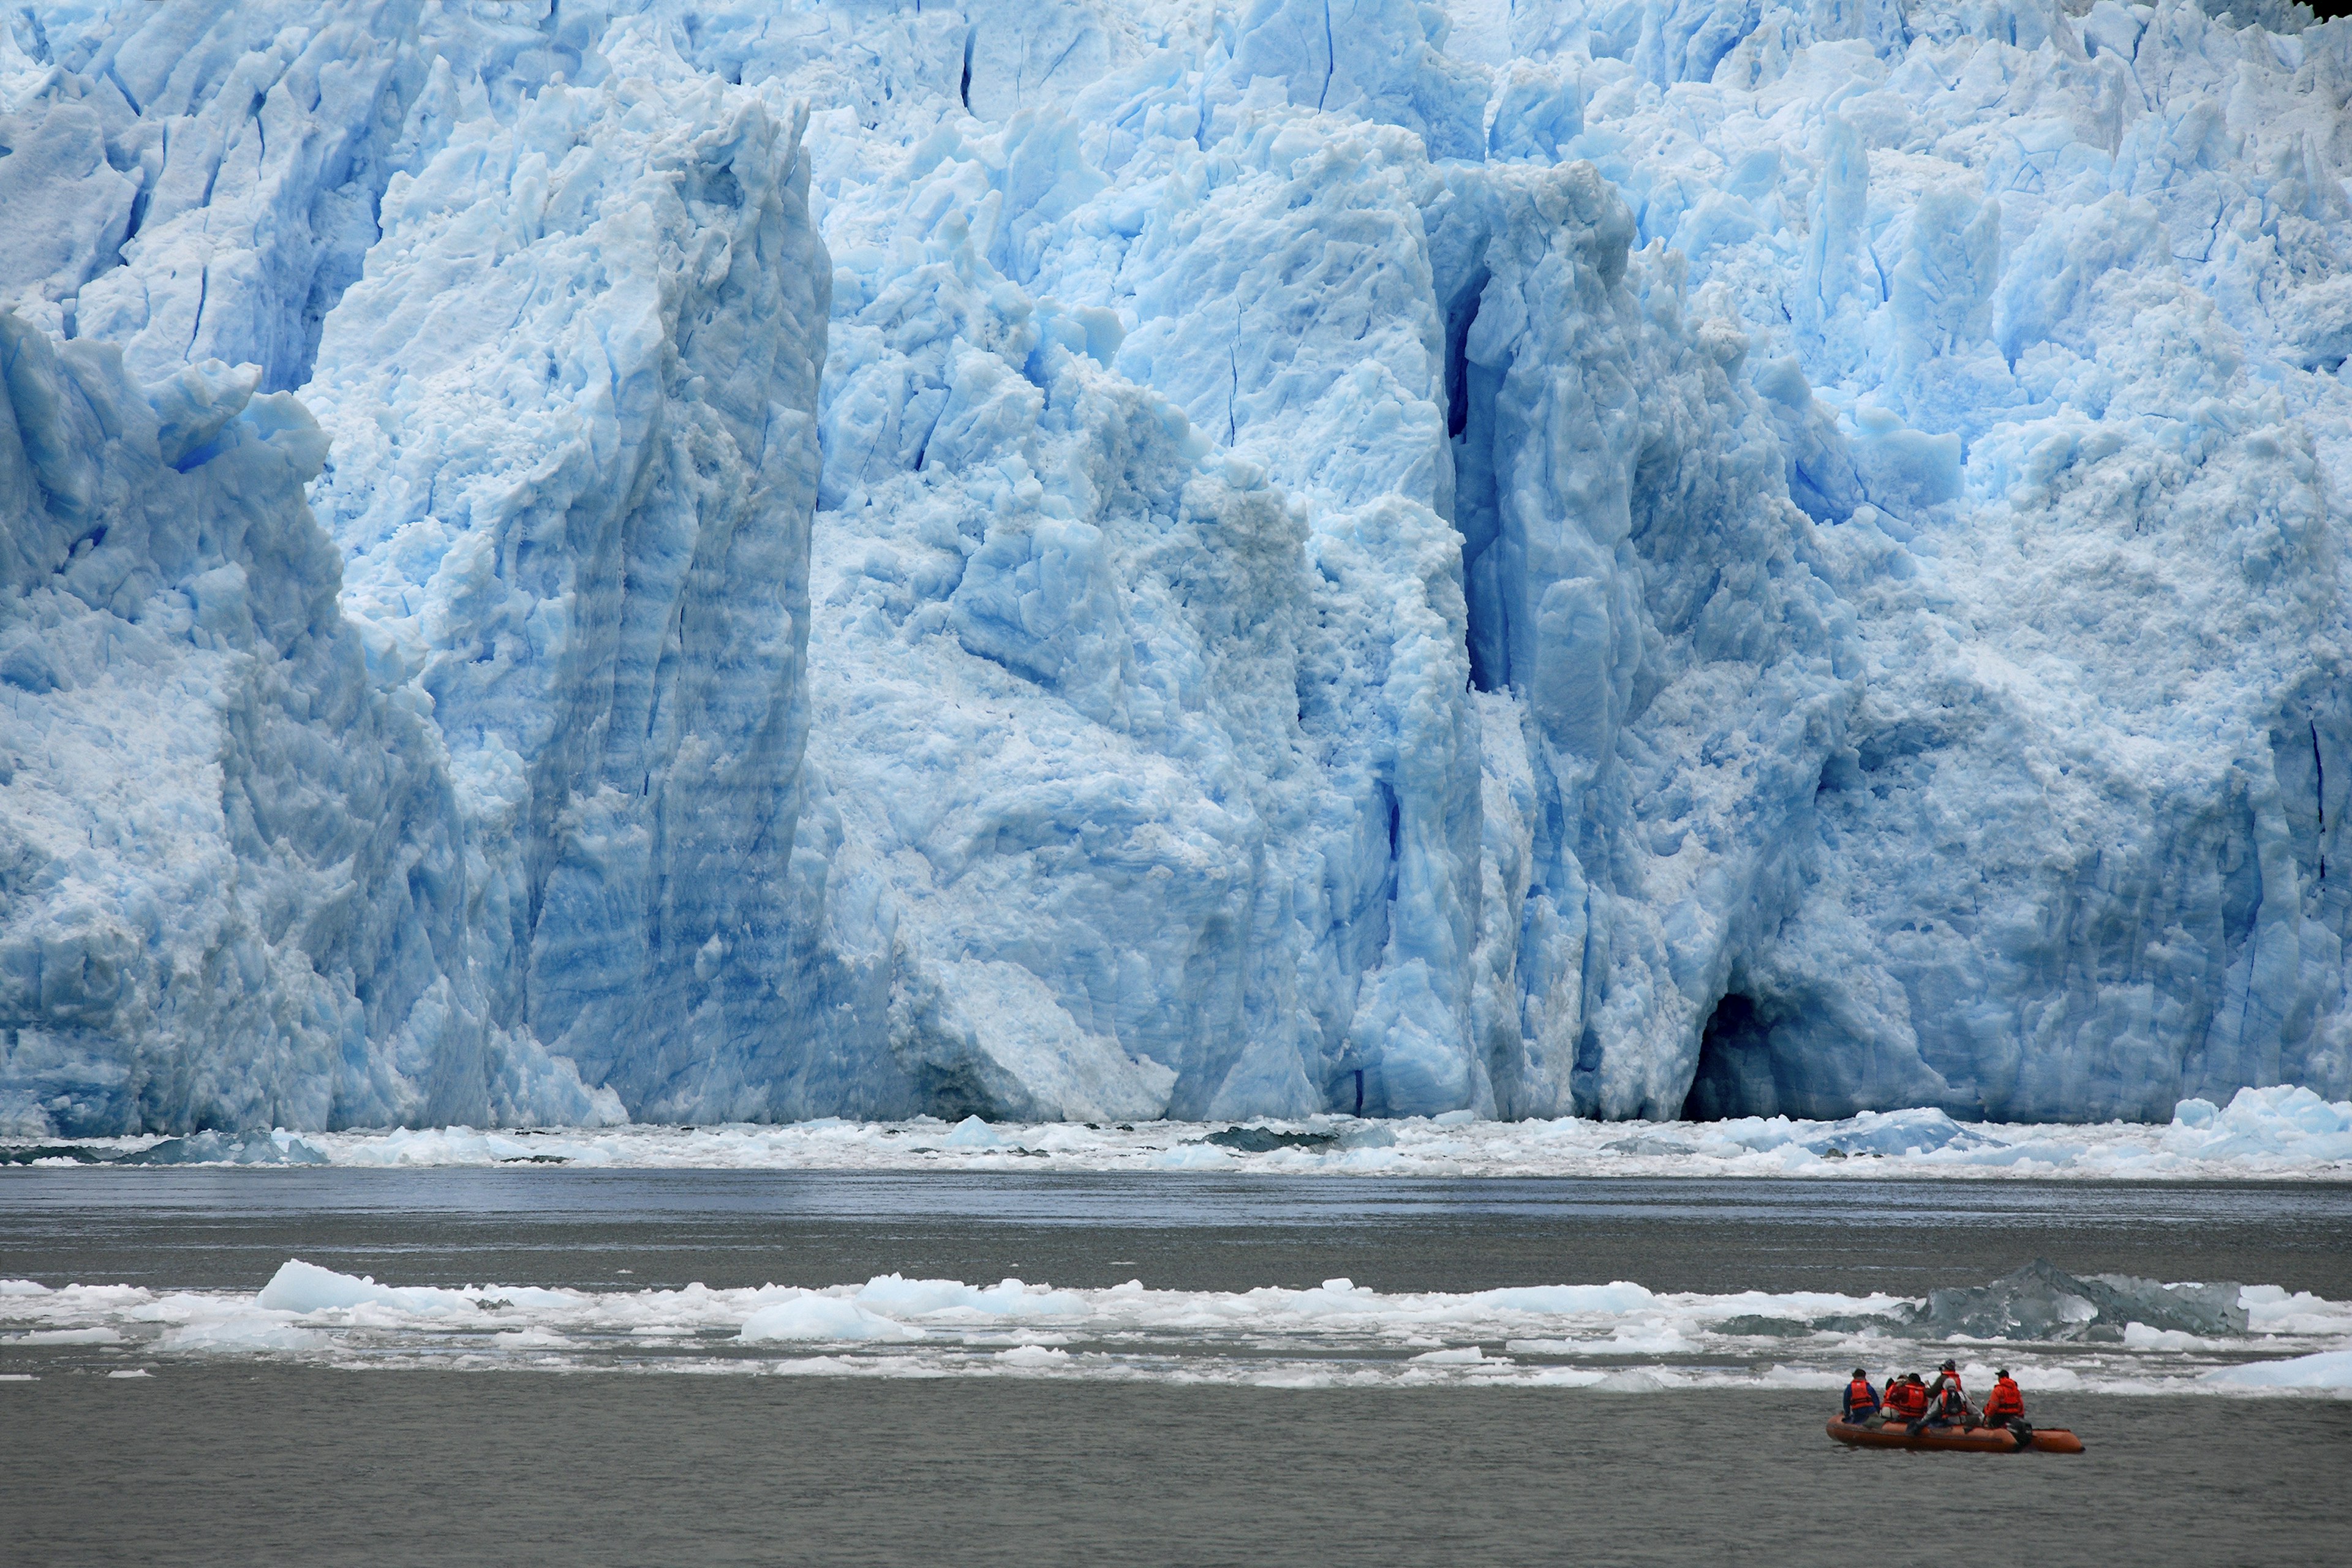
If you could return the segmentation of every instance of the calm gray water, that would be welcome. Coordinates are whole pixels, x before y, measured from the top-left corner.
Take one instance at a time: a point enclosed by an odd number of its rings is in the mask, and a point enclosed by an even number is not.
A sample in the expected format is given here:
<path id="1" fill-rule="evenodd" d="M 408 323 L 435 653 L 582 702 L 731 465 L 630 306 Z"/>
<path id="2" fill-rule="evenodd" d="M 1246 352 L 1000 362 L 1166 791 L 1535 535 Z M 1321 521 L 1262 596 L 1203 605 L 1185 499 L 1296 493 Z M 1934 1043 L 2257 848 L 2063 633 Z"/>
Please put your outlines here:
<path id="1" fill-rule="evenodd" d="M 2081 1458 L 1939 1456 L 1848 1452 L 1822 1437 L 1818 1399 L 1800 1395 L 1322 1393 L 947 1380 L 937 1383 L 328 1371 L 187 1366 L 134 1382 L 61 1378 L 0 1385 L 1 1556 L 29 1564 L 681 1564 L 1805 1563 L 1968 1558 L 2105 1564 L 2340 1564 L 2352 1404 L 2086 1397 L 2069 1413 L 2095 1446 Z M 1909 1544 L 1858 1554 L 1853 1542 L 1892 1535 Z"/>
<path id="2" fill-rule="evenodd" d="M 1891 1531 L 1920 1552 L 2108 1563 L 2339 1563 L 2352 1465 L 2352 1401 L 2074 1395 L 2036 1408 L 2092 1442 L 2083 1458 L 1855 1454 L 1824 1439 L 1821 1395 L 1756 1391 L 1646 1394 L 1491 1388 L 1293 1390 L 1054 1381 L 348 1370 L 233 1359 L 160 1358 L 146 1377 L 116 1380 L 89 1346 L 0 1346 L 0 1560 L 9 1563 L 1830 1563 Z M 0 1172 L 0 1277 L 252 1291 L 289 1256 L 404 1284 L 489 1282 L 595 1288 L 853 1282 L 881 1273 L 1231 1291 L 1345 1275 L 1386 1291 L 1631 1279 L 1662 1290 L 1896 1289 L 1978 1283 L 2042 1256 L 2073 1271 L 2263 1282 L 2352 1298 L 2352 1191 L 2336 1187 L 1548 1181 L 1375 1182 L 1218 1177 L 330 1170 Z"/>
<path id="3" fill-rule="evenodd" d="M 1661 1290 L 1886 1289 L 1905 1294 L 1980 1282 L 2042 1256 L 2075 1273 L 2121 1272 L 2169 1280 L 2232 1279 L 2352 1299 L 2352 1186 L 2306 1184 L 2183 1185 L 2000 1183 L 1540 1179 L 1381 1180 L 1251 1176 L 436 1170 L 0 1170 L 0 1277 L 255 1289 L 289 1256 L 404 1284 L 510 1283 L 594 1287 L 848 1283 L 889 1271 L 988 1282 L 1010 1274 L 1068 1286 L 1106 1286 L 1138 1275 L 1152 1288 L 1231 1290 L 1348 1277 L 1378 1290 L 1463 1290 L 1627 1279 Z"/>

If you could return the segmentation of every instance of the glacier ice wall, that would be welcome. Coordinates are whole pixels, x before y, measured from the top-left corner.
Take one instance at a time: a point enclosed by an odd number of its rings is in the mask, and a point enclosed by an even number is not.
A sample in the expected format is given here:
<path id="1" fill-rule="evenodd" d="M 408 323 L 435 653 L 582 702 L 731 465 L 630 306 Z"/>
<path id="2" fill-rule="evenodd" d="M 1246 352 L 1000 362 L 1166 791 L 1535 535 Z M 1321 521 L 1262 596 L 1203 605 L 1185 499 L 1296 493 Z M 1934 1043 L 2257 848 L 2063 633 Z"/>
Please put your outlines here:
<path id="1" fill-rule="evenodd" d="M 824 349 L 828 280 L 803 198 L 798 121 L 682 64 L 657 32 L 624 26 L 604 39 L 600 86 L 550 82 L 504 120 L 472 105 L 446 60 L 436 62 L 410 113 L 437 148 L 393 177 L 377 210 L 381 237 L 324 326 L 307 395 L 334 447 L 313 505 L 344 551 L 342 605 L 367 638 L 379 679 L 422 699 L 446 746 L 499 1016 L 572 1059 L 642 1114 L 757 1114 L 766 1101 L 732 1064 L 759 1047 L 776 993 L 782 894 L 800 808 L 809 519 L 816 481 L 815 384 Z"/>
<path id="2" fill-rule="evenodd" d="M 373 1095 L 320 1089 L 322 1057 L 254 1058 L 218 1008 L 163 1026 L 10 993 L 0 1091 L 27 1125 L 566 1117 L 610 1112 L 697 1120 L 916 1112 L 1097 1119 L 1307 1112 L 1826 1116 L 1900 1104 L 2009 1118 L 2154 1117 L 2250 1083 L 2352 1089 L 2339 828 L 2352 776 L 2343 584 L 2352 26 L 2269 5 L 2256 26 L 2186 5 L 1327 0 L 274 5 L 86 0 L 26 8 L 0 29 L 0 279 L 31 363 L 121 363 L 106 406 L 303 403 L 329 443 L 309 498 L 341 566 L 318 635 L 364 658 L 286 677 L 366 765 L 406 770 L 415 805 L 374 813 L 436 872 L 418 938 L 311 956 L 222 989 L 289 1016 L 344 992 L 343 1058 L 390 1063 Z M 81 679 L 87 633 L 14 607 L 8 783 L 103 826 L 226 816 L 203 766 L 104 795 L 92 758 L 15 743 L 17 719 Z M 102 893 L 12 880 L 0 932 L 120 918 L 132 877 Z M 107 1088 L 167 1056 L 227 1086 L 201 1102 Z M 289 513 L 246 572 L 332 582 Z M 169 937 L 217 877 L 152 894 Z M 394 1043 L 431 987 L 448 1044 Z M 64 443 L 126 487 L 145 452 Z M 66 832 L 9 792 L 6 824 L 28 843 Z M 279 851 L 205 837 L 237 876 Z M 286 882 L 288 931 L 333 900 Z"/>
<path id="3" fill-rule="evenodd" d="M 289 394 L 255 394 L 255 375 L 210 359 L 140 388 L 113 344 L 55 341 L 13 314 L 0 313 L 0 504 L 7 509 L 0 620 L 0 781 L 9 809 L 0 824 L 0 1014 L 7 1029 L 0 1107 L 14 1131 L 614 1117 L 619 1107 L 530 1040 L 500 1028 L 467 959 L 463 858 L 437 746 L 415 711 L 369 680 L 357 636 L 336 610 L 337 555 L 301 493 L 328 450 L 323 432 Z"/>
<path id="4" fill-rule="evenodd" d="M 588 68 L 566 39 L 424 7 L 331 11 L 185 5 L 50 16 L 35 68 L 16 39 L 16 121 L 109 123 L 148 97 L 161 105 L 104 147 L 135 183 L 148 141 L 195 161 L 183 179 L 166 156 L 156 191 L 195 185 L 218 199 L 140 226 L 121 256 L 24 264 L 23 312 L 83 342 L 102 305 L 121 340 L 109 405 L 154 402 L 164 444 L 101 448 L 51 417 L 58 400 L 19 405 L 28 441 L 93 456 L 82 489 L 146 493 L 152 469 L 215 465 L 205 444 L 263 381 L 301 384 L 252 404 L 309 431 L 285 484 L 234 491 L 273 531 L 199 550 L 183 542 L 138 578 L 143 593 L 230 571 L 266 587 L 298 620 L 263 632 L 310 652 L 310 667 L 272 678 L 313 739 L 259 746 L 191 725 L 181 775 L 85 802 L 80 812 L 175 865 L 178 890 L 68 883 L 39 808 L 107 772 L 103 758 L 47 751 L 25 797 L 43 835 L 7 907 L 36 956 L 7 1011 L 9 1115 L 28 1127 L 609 1119 L 681 1099 L 689 1112 L 723 1100 L 731 1057 L 764 1038 L 778 903 L 799 808 L 808 519 L 815 485 L 814 390 L 825 331 L 826 272 L 802 193 L 798 118 L 681 65 L 662 37 L 626 26 L 592 36 Z M 77 998 L 56 927 L 119 924 L 113 902 L 146 906 L 145 964 L 171 966 L 184 1028 Z M 205 847 L 208 866 L 136 825 L 142 813 L 230 818 L 244 781 L 304 803 L 294 851 L 278 823 Z M 238 951 L 194 889 L 235 889 L 289 852 L 320 859 L 320 878 L 278 890 L 262 920 L 277 969 Z M 56 731 L 50 713 L 94 655 L 41 629 L 9 740 Z M 106 735 L 110 705 L 176 703 L 185 683 L 160 656 L 124 689 L 79 700 L 79 722 Z M 142 571 L 143 541 L 100 518 L 91 529 L 118 576 Z M 68 212 L 86 198 L 89 171 L 23 196 Z M 74 537 L 26 567 L 28 616 Z M 328 804 L 385 841 L 356 859 Z M 141 394 L 124 378 L 188 361 Z M 419 904 L 355 918 L 352 899 Z M 246 366 L 233 371 L 204 352 L 226 342 Z M 162 86 L 125 63 L 154 57 Z"/>

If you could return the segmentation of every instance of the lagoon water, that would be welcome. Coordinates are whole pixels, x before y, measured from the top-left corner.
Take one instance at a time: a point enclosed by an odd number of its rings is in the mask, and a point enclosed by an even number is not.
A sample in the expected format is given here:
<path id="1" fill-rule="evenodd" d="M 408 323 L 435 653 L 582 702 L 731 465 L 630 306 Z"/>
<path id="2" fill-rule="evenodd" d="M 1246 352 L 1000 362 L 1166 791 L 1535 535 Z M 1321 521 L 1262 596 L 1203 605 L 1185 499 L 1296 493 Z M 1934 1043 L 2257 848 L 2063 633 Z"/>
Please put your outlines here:
<path id="1" fill-rule="evenodd" d="M 520 1283 L 593 1288 L 853 1283 L 887 1271 L 987 1282 L 1009 1274 L 1065 1286 L 1107 1286 L 1135 1276 L 1154 1288 L 1219 1291 L 1312 1284 L 1337 1275 L 1380 1290 L 1450 1290 L 1626 1279 L 1670 1291 L 1926 1289 L 1975 1284 L 2042 1256 L 2078 1274 L 2108 1270 L 2168 1280 L 2231 1279 L 2352 1300 L 2352 1184 L 2150 1184 L 1582 1179 L 1520 1180 L 692 1171 L 232 1169 L 0 1171 L 0 1274 L 37 1279 L 255 1290 L 289 1256 L 404 1284 Z"/>
<path id="2" fill-rule="evenodd" d="M 1724 1337 L 1700 1321 L 1716 1297 L 1907 1296 L 1983 1282 L 2039 1257 L 2072 1272 L 2270 1284 L 2336 1302 L 2352 1300 L 2352 1190 L 2336 1185 L 1451 1180 L 504 1170 L 50 1170 L 0 1172 L 0 1275 L 52 1289 L 0 1300 L 0 1317 L 65 1302 L 68 1284 L 130 1286 L 47 1340 L 0 1333 L 0 1484 L 12 1563 L 726 1563 L 1795 1562 L 1841 1559 L 1860 1532 L 2100 1562 L 2324 1563 L 2351 1520 L 2352 1399 L 2161 1394 L 2202 1367 L 2281 1349 L 1960 1350 L 2042 1363 L 2058 1393 L 2027 1381 L 2036 1419 L 2085 1435 L 2082 1458 L 1851 1454 L 1822 1436 L 1830 1394 L 1795 1384 L 1845 1347 Z M 1052 1283 L 1095 1310 L 1072 1329 L 1034 1314 L 879 1345 L 742 1344 L 740 1305 L 665 1338 L 581 1309 L 498 1298 L 483 1324 L 345 1315 L 299 1352 L 171 1350 L 149 1321 L 193 1298 L 237 1307 L 291 1258 L 399 1286 L 544 1288 L 586 1304 L 702 1300 L 766 1284 L 845 1288 L 877 1277 Z M 1619 1280 L 1645 1286 L 1659 1307 L 1584 1321 L 1585 1341 L 1502 1342 L 1472 1292 Z M 1360 1323 L 1241 1309 L 1339 1276 L 1384 1306 Z M 1175 1305 L 1148 1321 L 1105 1315 L 1126 1279 Z M 1591 1387 L 1545 1381 L 1630 1367 L 1657 1375 Z M 1401 1334 L 1392 1319 L 1416 1312 L 1435 1337 Z"/>
<path id="3" fill-rule="evenodd" d="M 1519 1391 L 1302 1392 L 1124 1384 L 368 1373 L 203 1365 L 128 1381 L 57 1378 L 0 1387 L 0 1454 L 14 1562 L 47 1564 L 652 1564 L 1831 1563 L 1853 1561 L 1856 1539 L 1887 1542 L 1885 1553 L 2107 1564 L 2314 1564 L 2341 1562 L 2352 1404 L 2093 1396 L 2067 1411 L 2094 1446 L 2077 1459 L 1861 1453 L 1837 1449 L 1821 1436 L 1819 1397 L 1798 1394 L 1550 1395 Z"/>

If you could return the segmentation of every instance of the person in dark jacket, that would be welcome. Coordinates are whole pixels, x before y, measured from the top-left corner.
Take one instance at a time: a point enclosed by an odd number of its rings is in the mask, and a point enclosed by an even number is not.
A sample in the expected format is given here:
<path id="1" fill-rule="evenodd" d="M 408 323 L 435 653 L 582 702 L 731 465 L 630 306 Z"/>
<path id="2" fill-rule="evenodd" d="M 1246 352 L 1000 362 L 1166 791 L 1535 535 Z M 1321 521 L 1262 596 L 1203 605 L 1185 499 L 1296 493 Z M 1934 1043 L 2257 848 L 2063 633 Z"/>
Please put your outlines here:
<path id="1" fill-rule="evenodd" d="M 1977 1423 L 1976 1413 L 1969 1405 L 1955 1362 L 1948 1360 L 1941 1365 L 1937 1381 L 1928 1387 L 1928 1409 L 1923 1422 L 1914 1422 L 1915 1432 L 1923 1426 L 1957 1426 L 1971 1429 Z"/>
<path id="2" fill-rule="evenodd" d="M 1883 1415 L 1880 1394 L 1869 1381 L 1865 1368 L 1856 1367 L 1844 1393 L 1842 1403 L 1842 1416 L 1846 1422 L 1856 1425 L 1875 1424 Z"/>

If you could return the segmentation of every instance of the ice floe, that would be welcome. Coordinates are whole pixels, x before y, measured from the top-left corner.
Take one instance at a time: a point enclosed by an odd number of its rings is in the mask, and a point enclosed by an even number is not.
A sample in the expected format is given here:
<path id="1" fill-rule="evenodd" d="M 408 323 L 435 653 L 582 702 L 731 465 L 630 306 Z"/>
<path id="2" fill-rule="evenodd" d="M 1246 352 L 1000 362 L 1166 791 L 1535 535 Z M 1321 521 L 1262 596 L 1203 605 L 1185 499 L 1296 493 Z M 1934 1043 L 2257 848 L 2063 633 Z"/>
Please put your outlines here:
<path id="1" fill-rule="evenodd" d="M 446 1128 L 278 1135 L 292 1152 L 278 1163 L 358 1167 L 470 1166 L 807 1170 L 1139 1171 L 1381 1176 L 1696 1175 L 1811 1178 L 1871 1177 L 2352 1180 L 2352 1104 L 2325 1102 L 2306 1089 L 2242 1089 L 2225 1109 L 2189 1100 L 2170 1124 L 2025 1125 L 1958 1122 L 1938 1110 L 1871 1112 L 1832 1122 L 1756 1117 L 1715 1122 L 1623 1123 L 1577 1119 L 1496 1122 L 1462 1113 L 1400 1120 L 1318 1117 L 1283 1123 L 1024 1123 L 819 1121 L 784 1125 L 651 1126 L 528 1131 Z M 152 1140 L 100 1140 L 73 1144 L 0 1145 L 0 1158 L 32 1164 L 141 1163 Z"/>
<path id="2" fill-rule="evenodd" d="M 1857 1361 L 1880 1372 L 1923 1367 L 1949 1353 L 1979 1386 L 1997 1363 L 2013 1368 L 2031 1392 L 2332 1394 L 2352 1387 L 2352 1304 L 2258 1287 L 2106 1279 L 2088 1327 L 2118 1311 L 2117 1332 L 2084 1334 L 2084 1323 L 1950 1323 L 1931 1300 L 1834 1291 L 1674 1293 L 1622 1281 L 1444 1292 L 1381 1292 L 1337 1278 L 1313 1287 L 1220 1291 L 1154 1289 L 1140 1280 L 1079 1289 L 1009 1279 L 989 1285 L 883 1275 L 859 1285 L 616 1290 L 513 1286 L 394 1287 L 289 1259 L 258 1293 L 72 1286 L 0 1297 L 0 1354 L 123 1359 L 257 1357 L 352 1366 L 559 1367 L 614 1371 L 1064 1377 L 1305 1386 L 1544 1386 L 1631 1394 L 1680 1388 L 1833 1387 Z M 2160 1316 L 2173 1300 L 2224 1300 L 2237 1326 L 2201 1337 L 2147 1330 L 2137 1314 Z M 1987 1289 L 2046 1281 L 2084 1285 L 2044 1266 Z"/>

